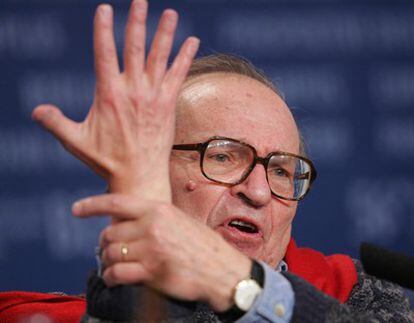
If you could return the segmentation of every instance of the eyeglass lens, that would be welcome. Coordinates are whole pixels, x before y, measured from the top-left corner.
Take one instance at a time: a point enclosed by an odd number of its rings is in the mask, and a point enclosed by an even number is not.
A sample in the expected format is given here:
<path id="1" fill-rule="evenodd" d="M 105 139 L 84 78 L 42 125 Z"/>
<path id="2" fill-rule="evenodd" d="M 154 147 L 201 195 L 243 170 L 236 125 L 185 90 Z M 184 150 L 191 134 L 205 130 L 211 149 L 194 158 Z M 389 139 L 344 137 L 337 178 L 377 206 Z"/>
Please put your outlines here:
<path id="1" fill-rule="evenodd" d="M 212 179 L 230 184 L 237 183 L 245 174 L 254 159 L 254 152 L 247 146 L 240 143 L 227 140 L 211 140 L 204 154 L 203 165 L 204 172 Z"/>
<path id="2" fill-rule="evenodd" d="M 202 164 L 203 164 L 203 170 L 206 176 L 213 180 L 229 184 L 234 184 L 239 182 L 246 174 L 249 170 L 254 160 L 255 155 L 253 149 L 245 144 L 229 140 L 218 139 L 210 141 L 204 153 Z M 270 157 L 267 169 L 267 177 L 269 185 L 273 193 L 282 197 L 295 199 L 299 198 L 305 194 L 310 184 L 310 167 L 307 162 L 294 156 L 279 154 L 275 154 Z"/>

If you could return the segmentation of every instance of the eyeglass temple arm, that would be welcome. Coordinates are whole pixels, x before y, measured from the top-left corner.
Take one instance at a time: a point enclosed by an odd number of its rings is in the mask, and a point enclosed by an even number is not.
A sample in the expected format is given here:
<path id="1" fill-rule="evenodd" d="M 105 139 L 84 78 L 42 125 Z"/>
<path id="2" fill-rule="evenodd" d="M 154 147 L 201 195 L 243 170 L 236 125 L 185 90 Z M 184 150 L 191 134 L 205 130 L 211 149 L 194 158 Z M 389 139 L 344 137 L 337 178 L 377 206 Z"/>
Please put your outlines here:
<path id="1" fill-rule="evenodd" d="M 296 179 L 303 180 L 309 179 L 309 172 L 308 172 L 301 174 L 297 176 L 295 176 Z"/>
<path id="2" fill-rule="evenodd" d="M 302 180 L 311 179 L 309 180 L 313 181 L 316 177 L 316 171 L 312 172 L 311 173 L 311 177 L 309 178 L 309 176 L 310 172 L 306 172 L 297 176 L 296 175 L 296 179 Z"/>

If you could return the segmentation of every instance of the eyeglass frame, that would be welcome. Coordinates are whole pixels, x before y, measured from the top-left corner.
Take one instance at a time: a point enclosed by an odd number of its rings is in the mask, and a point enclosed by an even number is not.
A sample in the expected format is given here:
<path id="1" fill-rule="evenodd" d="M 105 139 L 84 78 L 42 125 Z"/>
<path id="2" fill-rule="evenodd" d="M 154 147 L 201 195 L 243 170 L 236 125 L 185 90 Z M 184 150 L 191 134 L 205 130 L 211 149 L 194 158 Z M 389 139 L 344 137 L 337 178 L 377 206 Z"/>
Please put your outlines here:
<path id="1" fill-rule="evenodd" d="M 208 179 L 214 182 L 227 185 L 234 186 L 239 184 L 246 180 L 258 163 L 264 166 L 266 173 L 266 178 L 272 195 L 285 200 L 294 201 L 300 201 L 306 196 L 310 189 L 312 184 L 317 176 L 317 171 L 312 161 L 305 157 L 291 153 L 279 151 L 270 152 L 266 157 L 260 157 L 257 152 L 256 148 L 249 144 L 239 140 L 231 138 L 219 136 L 214 136 L 201 143 L 187 144 L 177 144 L 172 146 L 172 150 L 193 151 L 198 151 L 200 155 L 200 168 L 203 175 Z M 204 155 L 210 142 L 216 140 L 225 140 L 238 143 L 248 147 L 253 151 L 254 159 L 245 173 L 240 180 L 235 183 L 228 183 L 210 178 L 205 172 L 203 167 Z M 298 198 L 287 198 L 274 193 L 269 182 L 267 169 L 271 157 L 275 156 L 280 155 L 294 157 L 306 162 L 310 167 L 310 172 L 309 185 L 303 195 Z"/>

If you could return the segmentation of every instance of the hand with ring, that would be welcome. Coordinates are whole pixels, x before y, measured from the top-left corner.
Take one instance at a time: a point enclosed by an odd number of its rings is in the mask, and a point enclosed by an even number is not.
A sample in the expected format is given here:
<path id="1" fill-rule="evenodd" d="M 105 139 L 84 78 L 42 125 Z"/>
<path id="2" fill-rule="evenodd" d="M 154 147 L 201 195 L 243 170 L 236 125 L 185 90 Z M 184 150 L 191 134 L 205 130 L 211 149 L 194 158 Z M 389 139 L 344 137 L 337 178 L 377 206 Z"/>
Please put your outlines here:
<path id="1" fill-rule="evenodd" d="M 122 244 L 121 246 L 120 253 L 121 251 L 122 261 L 126 262 L 127 260 L 127 256 L 129 252 L 129 250 L 127 244 Z"/>
<path id="2" fill-rule="evenodd" d="M 74 204 L 73 213 L 77 216 L 83 218 L 105 214 L 109 214 L 117 220 L 103 230 L 100 237 L 100 246 L 103 250 L 101 259 L 105 267 L 102 277 L 108 286 L 135 284 L 141 283 L 171 297 L 184 300 L 201 301 L 209 303 L 214 310 L 221 311 L 226 310 L 231 304 L 233 287 L 241 280 L 249 276 L 251 260 L 246 256 L 226 242 L 219 234 L 195 219 L 189 216 L 171 204 L 138 199 L 134 196 L 123 194 L 105 194 L 86 198 Z M 223 267 L 226 270 L 216 270 Z"/>

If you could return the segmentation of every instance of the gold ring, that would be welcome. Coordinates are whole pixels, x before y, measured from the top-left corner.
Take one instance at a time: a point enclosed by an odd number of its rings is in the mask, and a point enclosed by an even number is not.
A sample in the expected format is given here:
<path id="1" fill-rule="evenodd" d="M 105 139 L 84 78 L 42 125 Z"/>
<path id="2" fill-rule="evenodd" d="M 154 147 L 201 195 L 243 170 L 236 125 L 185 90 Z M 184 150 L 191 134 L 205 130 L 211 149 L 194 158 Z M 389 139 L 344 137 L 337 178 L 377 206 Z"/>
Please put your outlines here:
<path id="1" fill-rule="evenodd" d="M 129 250 L 127 245 L 126 244 L 122 244 L 121 247 L 121 253 L 122 261 L 126 261 L 126 257 L 128 254 Z"/>

